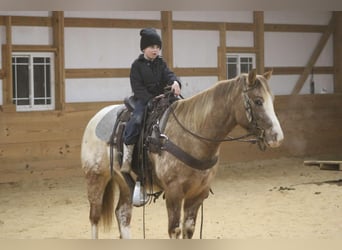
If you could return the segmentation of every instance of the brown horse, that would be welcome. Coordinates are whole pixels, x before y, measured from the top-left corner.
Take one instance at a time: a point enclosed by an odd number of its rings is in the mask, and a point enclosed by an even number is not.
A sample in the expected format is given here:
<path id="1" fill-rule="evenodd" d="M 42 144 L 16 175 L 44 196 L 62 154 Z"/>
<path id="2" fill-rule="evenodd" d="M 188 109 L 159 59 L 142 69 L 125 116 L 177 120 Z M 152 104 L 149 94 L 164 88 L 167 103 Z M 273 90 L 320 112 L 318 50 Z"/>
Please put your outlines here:
<path id="1" fill-rule="evenodd" d="M 154 184 L 164 191 L 168 216 L 168 233 L 170 238 L 192 238 L 194 231 L 198 209 L 209 195 L 210 187 L 218 168 L 217 160 L 221 143 L 235 126 L 239 125 L 255 135 L 263 145 L 271 147 L 278 147 L 283 139 L 283 132 L 274 111 L 273 102 L 273 97 L 267 82 L 271 76 L 271 71 L 259 76 L 253 71 L 248 74 L 242 74 L 233 79 L 218 82 L 210 88 L 197 94 L 190 98 L 177 101 L 171 106 L 172 110 L 164 120 L 165 126 L 162 132 L 166 138 L 201 165 L 200 169 L 185 163 L 188 161 L 181 160 L 166 150 L 158 154 L 149 152 L 149 158 L 153 167 Z M 109 227 L 112 221 L 114 197 L 113 186 L 117 185 L 119 189 L 119 197 L 115 212 L 118 223 L 121 238 L 131 238 L 130 225 L 132 210 L 132 193 L 129 187 L 120 171 L 118 160 L 114 159 L 114 172 L 111 176 L 110 168 L 109 145 L 97 135 L 95 130 L 100 120 L 109 112 L 119 112 L 124 105 L 114 105 L 105 108 L 98 112 L 89 122 L 84 133 L 82 144 L 82 162 L 86 177 L 88 188 L 88 197 L 90 204 L 90 219 L 92 231 L 92 238 L 98 238 L 98 224 L 100 220 Z M 183 210 L 183 222 L 180 226 L 182 208 Z M 152 190 L 147 185 L 147 192 Z"/>

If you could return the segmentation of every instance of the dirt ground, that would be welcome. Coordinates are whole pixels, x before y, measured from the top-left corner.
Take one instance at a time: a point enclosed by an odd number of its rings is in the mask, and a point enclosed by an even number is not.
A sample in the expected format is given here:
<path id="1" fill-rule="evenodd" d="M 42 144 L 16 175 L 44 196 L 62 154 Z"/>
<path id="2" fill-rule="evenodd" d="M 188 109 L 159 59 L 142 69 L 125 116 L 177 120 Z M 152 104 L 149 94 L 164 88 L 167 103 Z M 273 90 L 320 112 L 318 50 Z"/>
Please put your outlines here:
<path id="1" fill-rule="evenodd" d="M 281 159 L 222 165 L 212 187 L 214 195 L 210 195 L 204 204 L 203 223 L 203 239 L 305 239 L 309 238 L 322 239 L 337 239 L 342 237 L 342 171 L 321 170 L 316 166 L 304 166 L 302 158 L 286 158 Z M 65 179 L 60 178 L 0 184 L 0 239 L 85 239 L 90 238 L 90 225 L 88 219 L 89 208 L 86 193 L 85 181 L 83 177 L 72 177 Z M 161 239 L 168 238 L 167 231 L 167 219 L 164 201 L 161 197 L 154 203 L 145 207 L 145 238 L 150 239 Z M 133 212 L 132 227 L 132 237 L 138 239 L 143 238 L 143 208 L 135 208 Z M 116 221 L 111 232 L 100 231 L 99 238 L 119 238 Z M 194 238 L 199 238 L 201 213 L 199 217 Z"/>

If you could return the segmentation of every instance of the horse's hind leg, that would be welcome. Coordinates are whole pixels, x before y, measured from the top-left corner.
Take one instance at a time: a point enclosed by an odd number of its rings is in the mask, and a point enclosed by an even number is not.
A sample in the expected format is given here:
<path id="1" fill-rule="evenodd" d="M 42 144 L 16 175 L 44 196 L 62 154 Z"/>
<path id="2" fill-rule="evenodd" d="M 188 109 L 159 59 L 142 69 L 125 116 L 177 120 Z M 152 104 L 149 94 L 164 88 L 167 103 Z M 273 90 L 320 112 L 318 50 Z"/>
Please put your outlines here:
<path id="1" fill-rule="evenodd" d="M 87 183 L 88 194 L 88 198 L 90 205 L 90 210 L 89 217 L 91 224 L 91 235 L 92 239 L 97 239 L 98 237 L 98 224 L 101 218 L 101 215 L 103 207 L 103 196 L 107 185 L 109 180 L 103 176 L 99 174 L 93 173 L 89 173 L 86 175 Z"/>
<path id="2" fill-rule="evenodd" d="M 119 228 L 120 234 L 120 238 L 125 239 L 131 239 L 130 225 L 132 214 L 132 208 L 133 210 L 132 201 L 132 193 L 128 185 L 125 181 L 123 177 L 123 176 L 118 173 L 117 172 L 116 178 L 115 178 L 120 190 L 118 203 L 115 212 Z"/>

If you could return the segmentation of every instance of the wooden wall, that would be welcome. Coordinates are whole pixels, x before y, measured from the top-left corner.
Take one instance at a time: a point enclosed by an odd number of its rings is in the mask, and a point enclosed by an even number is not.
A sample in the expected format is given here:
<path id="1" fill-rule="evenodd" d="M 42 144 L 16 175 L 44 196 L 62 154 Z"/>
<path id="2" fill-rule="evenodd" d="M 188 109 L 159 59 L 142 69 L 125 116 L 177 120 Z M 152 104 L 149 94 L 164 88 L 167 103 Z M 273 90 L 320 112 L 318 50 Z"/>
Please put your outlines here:
<path id="1" fill-rule="evenodd" d="M 4 104 L 0 109 L 0 183 L 33 178 L 44 178 L 60 176 L 82 175 L 80 163 L 80 146 L 82 134 L 87 122 L 100 108 L 113 103 L 65 103 L 64 79 L 73 78 L 89 78 L 123 77 L 128 75 L 128 69 L 70 69 L 64 67 L 64 27 L 85 27 L 132 28 L 152 26 L 162 29 L 163 36 L 172 36 L 171 29 L 210 30 L 218 30 L 220 34 L 220 45 L 218 49 L 218 67 L 212 68 L 173 68 L 179 76 L 217 76 L 221 79 L 225 77 L 224 59 L 222 55 L 229 52 L 252 52 L 258 54 L 257 68 L 260 72 L 264 67 L 263 55 L 264 51 L 263 37 L 265 32 L 317 32 L 322 33 L 322 41 L 335 27 L 334 46 L 335 57 L 334 67 L 314 67 L 315 72 L 322 74 L 335 74 L 335 92 L 341 93 L 342 80 L 341 59 L 341 33 L 342 21 L 341 12 L 334 12 L 334 27 L 323 25 L 306 25 L 264 24 L 262 12 L 254 12 L 254 18 L 253 23 L 217 23 L 172 21 L 172 12 L 161 12 L 161 20 L 124 20 L 84 18 L 64 18 L 63 12 L 53 12 L 52 17 L 16 17 L 7 16 L 0 17 L 0 26 L 6 26 L 6 43 L 2 47 L 2 55 L 3 65 L 0 71 L 0 77 L 3 81 Z M 263 152 L 259 151 L 256 145 L 234 142 L 227 142 L 222 145 L 221 162 L 231 162 L 295 156 L 302 157 L 330 155 L 342 156 L 342 134 L 339 129 L 342 119 L 342 94 L 329 94 L 327 95 L 307 95 L 277 96 L 275 106 L 285 134 L 285 140 L 283 146 Z M 15 112 L 15 108 L 11 102 L 11 68 L 10 61 L 5 59 L 11 57 L 11 52 L 24 50 L 37 51 L 54 51 L 58 57 L 56 72 L 56 111 L 34 112 Z M 12 44 L 11 37 L 11 26 L 53 26 L 53 45 L 49 46 L 17 45 Z M 254 31 L 255 47 L 226 47 L 225 32 L 230 30 L 237 31 Z M 311 69 L 315 60 L 314 54 L 308 65 L 301 67 L 275 67 L 273 74 L 304 74 Z M 163 46 L 165 56 L 172 68 L 172 43 L 167 46 Z M 245 132 L 237 128 L 232 135 L 239 135 Z M 322 46 L 318 46 L 316 51 L 322 50 Z M 299 82 L 296 86 L 300 88 L 303 84 Z"/>
<path id="2" fill-rule="evenodd" d="M 65 112 L 54 112 L 6 113 L 0 112 L 0 183 L 24 179 L 53 177 L 62 176 L 82 175 L 80 160 L 80 145 L 83 132 L 86 125 L 90 118 L 102 107 L 113 103 L 93 103 L 76 107 L 67 105 Z M 278 149 L 269 149 L 264 152 L 259 151 L 256 145 L 237 142 L 227 142 L 222 144 L 220 161 L 224 163 L 230 162 L 246 161 L 284 157 L 299 157 L 335 155 L 342 157 L 342 134 L 339 129 L 342 121 L 342 94 L 326 95 L 276 96 L 275 107 L 285 134 L 284 144 Z M 238 127 L 232 134 L 237 135 L 245 133 Z"/>

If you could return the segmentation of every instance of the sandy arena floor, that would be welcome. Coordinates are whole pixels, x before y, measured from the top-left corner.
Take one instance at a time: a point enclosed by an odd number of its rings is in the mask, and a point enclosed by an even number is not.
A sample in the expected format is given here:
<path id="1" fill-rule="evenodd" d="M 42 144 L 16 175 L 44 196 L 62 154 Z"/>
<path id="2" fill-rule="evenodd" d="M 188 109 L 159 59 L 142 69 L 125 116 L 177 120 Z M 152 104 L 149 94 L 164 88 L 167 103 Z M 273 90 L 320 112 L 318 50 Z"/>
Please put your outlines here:
<path id="1" fill-rule="evenodd" d="M 295 158 L 284 159 L 222 165 L 212 187 L 214 194 L 207 199 L 204 204 L 203 238 L 210 239 L 305 239 L 309 238 L 322 239 L 337 239 L 342 237 L 342 171 L 333 171 L 321 170 L 316 166 L 303 166 L 303 159 Z M 90 225 L 88 219 L 89 208 L 86 193 L 85 181 L 83 177 L 74 177 L 66 179 L 42 179 L 38 181 L 31 181 L 0 184 L 0 239 L 85 239 L 90 238 Z M 147 239 L 160 239 L 167 238 L 167 220 L 164 202 L 161 197 L 156 203 L 146 206 L 145 211 L 145 230 Z M 132 229 L 132 238 L 143 239 L 143 208 L 135 208 L 133 212 Z M 110 232 L 100 231 L 99 238 L 119 238 L 116 222 Z M 194 238 L 199 238 L 200 213 Z"/>

